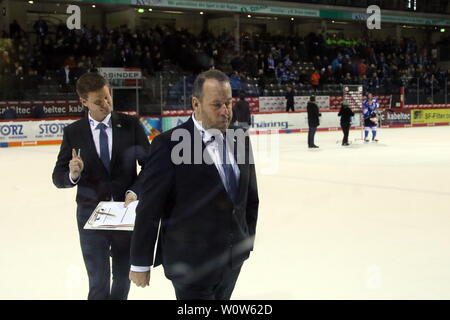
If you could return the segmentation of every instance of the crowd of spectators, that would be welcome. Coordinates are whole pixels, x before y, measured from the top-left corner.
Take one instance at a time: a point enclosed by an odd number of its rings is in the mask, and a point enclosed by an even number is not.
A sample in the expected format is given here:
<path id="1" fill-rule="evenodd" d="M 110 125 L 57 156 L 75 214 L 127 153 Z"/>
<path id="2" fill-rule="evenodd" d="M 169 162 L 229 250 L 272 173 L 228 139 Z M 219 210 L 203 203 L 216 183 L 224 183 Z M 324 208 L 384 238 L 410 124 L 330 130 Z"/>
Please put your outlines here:
<path id="1" fill-rule="evenodd" d="M 165 65 L 170 64 L 191 75 L 212 67 L 223 70 L 230 75 L 233 91 L 236 96 L 242 91 L 247 91 L 251 95 L 285 94 L 270 91 L 274 84 L 283 89 L 288 85 L 299 91 L 303 89 L 321 90 L 328 85 L 363 83 L 364 90 L 376 93 L 397 92 L 400 85 L 424 87 L 428 95 L 431 90 L 441 90 L 446 84 L 447 72 L 438 68 L 438 44 L 420 43 L 411 38 L 405 38 L 398 42 L 391 38 L 373 41 L 347 38 L 342 34 L 327 36 L 311 33 L 304 37 L 295 35 L 277 36 L 266 34 L 241 34 L 241 53 L 236 53 L 233 34 L 224 32 L 217 37 L 206 31 L 196 36 L 186 30 L 165 26 L 132 31 L 125 26 L 111 30 L 84 27 L 80 30 L 68 30 L 65 25 L 56 26 L 51 33 L 44 19 L 34 23 L 34 33 L 26 33 L 16 21 L 11 24 L 9 33 L 3 32 L 2 38 L 11 38 L 10 45 L 0 47 L 0 75 L 2 80 L 3 98 L 24 98 L 22 94 L 28 90 L 38 90 L 39 85 L 50 79 L 62 92 L 69 92 L 76 80 L 82 73 L 101 67 L 141 67 L 145 77 L 151 77 L 162 71 Z M 7 96 L 16 91 L 16 97 Z M 19 90 L 7 90 L 15 87 Z"/>

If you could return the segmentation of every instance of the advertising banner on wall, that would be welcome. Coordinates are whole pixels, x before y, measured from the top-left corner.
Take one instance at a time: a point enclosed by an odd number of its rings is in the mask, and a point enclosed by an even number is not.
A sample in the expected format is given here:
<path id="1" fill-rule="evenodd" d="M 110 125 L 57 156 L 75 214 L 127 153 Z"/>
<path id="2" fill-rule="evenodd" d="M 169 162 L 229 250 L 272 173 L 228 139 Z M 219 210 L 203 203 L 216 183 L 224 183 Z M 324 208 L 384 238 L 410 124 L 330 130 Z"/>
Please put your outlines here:
<path id="1" fill-rule="evenodd" d="M 34 114 L 36 108 L 40 108 L 45 117 L 52 117 L 75 116 L 82 116 L 84 113 L 84 108 L 78 100 L 51 100 L 47 101 L 43 100 L 39 100 L 37 101 L 0 101 L 0 118 L 7 108 L 13 108 L 16 112 L 18 118 L 32 118 Z"/>
<path id="2" fill-rule="evenodd" d="M 380 116 L 381 118 L 381 124 L 384 125 L 408 124 L 411 124 L 411 112 L 408 110 L 399 110 L 387 109 L 382 112 Z"/>
<path id="3" fill-rule="evenodd" d="M 179 125 L 180 125 L 188 120 L 190 116 L 178 116 L 174 117 L 163 117 L 161 120 L 162 132 L 164 132 L 173 128 Z"/>
<path id="4" fill-rule="evenodd" d="M 285 111 L 286 109 L 286 99 L 283 97 L 267 96 L 269 97 L 260 97 L 259 100 L 259 112 L 276 112 Z"/>
<path id="5" fill-rule="evenodd" d="M 377 97 L 381 108 L 390 108 L 391 106 L 392 95 L 375 95 L 373 96 Z M 331 96 L 330 99 L 330 104 L 331 108 L 340 108 L 344 99 L 343 96 Z"/>
<path id="6" fill-rule="evenodd" d="M 0 122 L 0 143 L 7 142 L 41 141 L 47 141 L 62 140 L 64 127 L 77 120 L 54 120 L 52 121 L 44 121 L 4 122 Z"/>
<path id="7" fill-rule="evenodd" d="M 142 87 L 142 72 L 140 68 L 134 68 L 112 67 L 106 68 L 98 68 L 99 72 L 107 79 L 111 87 L 115 88 L 120 87 Z"/>
<path id="8" fill-rule="evenodd" d="M 268 114 L 251 114 L 251 123 L 250 130 L 292 130 L 299 129 L 305 126 L 305 113 L 295 113 L 291 114 L 287 113 L 272 113 Z"/>
<path id="9" fill-rule="evenodd" d="M 421 124 L 442 123 L 450 123 L 450 109 L 412 109 L 411 112 L 411 124 Z"/>
<path id="10" fill-rule="evenodd" d="M 145 133 L 151 140 L 162 132 L 162 129 L 161 118 L 151 117 L 142 117 L 139 119 L 142 125 Z"/>
<path id="11" fill-rule="evenodd" d="M 302 112 L 300 113 L 281 113 L 259 114 L 253 114 L 251 117 L 252 123 L 249 131 L 287 130 L 298 130 L 307 129 L 308 127 L 307 112 Z M 322 112 L 322 116 L 320 118 L 320 124 L 319 128 L 335 129 L 340 127 L 340 119 L 337 115 L 337 112 Z M 356 117 L 352 122 L 352 126 L 360 126 L 360 117 Z"/>
<path id="12" fill-rule="evenodd" d="M 250 131 L 288 130 L 296 130 L 307 129 L 308 127 L 307 112 L 291 113 L 284 113 L 274 113 L 252 114 L 251 117 L 251 122 Z M 338 112 L 322 112 L 319 129 L 335 129 L 340 127 L 340 118 L 337 116 Z M 174 117 L 164 117 L 161 119 L 162 129 L 163 132 L 171 129 L 183 123 L 188 120 L 189 116 L 176 116 Z M 352 126 L 360 126 L 360 119 L 357 115 L 352 122 Z"/>
<path id="13" fill-rule="evenodd" d="M 245 99 L 249 104 L 249 106 L 250 112 L 254 113 L 255 112 L 259 112 L 259 97 L 246 97 Z M 233 99 L 233 105 L 240 100 L 238 99 L 240 98 L 235 97 Z"/>
<path id="14" fill-rule="evenodd" d="M 286 111 L 286 98 L 282 96 L 271 96 L 269 97 L 259 97 L 259 112 L 281 112 Z M 306 110 L 307 103 L 310 99 L 310 96 L 294 96 L 294 110 L 297 111 Z M 330 96 L 316 96 L 316 102 L 320 110 L 321 109 L 329 109 L 330 105 Z"/>

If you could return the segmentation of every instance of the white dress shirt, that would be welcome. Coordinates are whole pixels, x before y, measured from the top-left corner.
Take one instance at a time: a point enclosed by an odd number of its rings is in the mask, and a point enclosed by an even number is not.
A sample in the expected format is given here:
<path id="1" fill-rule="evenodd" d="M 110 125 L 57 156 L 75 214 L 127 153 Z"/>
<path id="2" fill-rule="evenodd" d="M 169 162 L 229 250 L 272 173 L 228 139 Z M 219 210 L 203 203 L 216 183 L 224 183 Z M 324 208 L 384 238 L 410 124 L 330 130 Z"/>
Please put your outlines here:
<path id="1" fill-rule="evenodd" d="M 219 144 L 215 138 L 211 143 L 212 134 L 204 129 L 201 125 L 195 118 L 193 113 L 192 118 L 195 126 L 203 137 L 203 142 L 205 143 L 207 151 L 214 163 L 218 171 L 224 186 L 226 186 L 226 180 L 225 173 L 222 166 L 223 163 L 219 149 Z M 229 148 L 227 148 L 228 158 L 233 168 L 234 173 L 237 181 L 239 181 L 240 175 L 240 171 L 233 154 Z"/>
<path id="2" fill-rule="evenodd" d="M 97 127 L 100 122 L 97 121 L 93 119 L 90 115 L 90 113 L 88 113 L 88 118 L 90 125 L 91 130 L 93 139 L 98 156 L 100 157 L 100 129 L 97 129 Z M 108 137 L 108 144 L 110 160 L 112 157 L 112 143 L 113 141 L 112 134 L 111 113 L 109 113 L 102 122 L 106 125 L 106 127 L 105 131 Z M 77 184 L 81 176 L 81 173 L 79 177 L 76 181 L 73 181 L 71 177 L 69 171 L 69 177 L 72 184 Z M 82 159 L 83 155 L 83 150 L 80 150 L 80 156 Z"/>
<path id="3" fill-rule="evenodd" d="M 91 130 L 93 139 L 98 156 L 100 157 L 100 129 L 97 129 L 97 127 L 100 122 L 97 121 L 90 116 L 90 113 L 88 113 L 88 118 L 90 125 Z M 112 159 L 112 151 L 113 137 L 112 128 L 111 113 L 105 117 L 105 119 L 101 122 L 106 125 L 105 131 L 107 135 L 108 139 L 108 143 L 109 155 L 110 159 Z M 77 184 L 81 177 L 81 173 L 77 180 L 73 181 L 69 171 L 69 178 L 72 184 Z M 133 191 L 127 190 L 126 194 L 131 193 L 137 196 Z M 83 158 L 83 150 L 80 150 L 80 157 Z M 112 197 L 110 201 L 115 201 Z"/>
<path id="4" fill-rule="evenodd" d="M 70 83 L 69 72 L 70 74 L 70 69 L 64 69 L 65 71 L 65 80 L 66 84 L 69 84 Z"/>
<path id="5" fill-rule="evenodd" d="M 194 123 L 195 127 L 200 133 L 205 144 L 209 155 L 213 161 L 217 169 L 223 184 L 226 186 L 226 182 L 225 173 L 222 166 L 223 162 L 219 150 L 219 144 L 216 139 L 210 139 L 214 136 L 202 127 L 202 126 L 195 118 L 194 114 L 192 114 L 192 119 Z M 240 171 L 233 154 L 229 148 L 227 148 L 228 158 L 233 168 L 234 173 L 237 181 L 239 181 L 240 175 Z M 150 270 L 150 266 L 137 266 L 131 265 L 130 270 L 134 272 L 146 272 Z"/>

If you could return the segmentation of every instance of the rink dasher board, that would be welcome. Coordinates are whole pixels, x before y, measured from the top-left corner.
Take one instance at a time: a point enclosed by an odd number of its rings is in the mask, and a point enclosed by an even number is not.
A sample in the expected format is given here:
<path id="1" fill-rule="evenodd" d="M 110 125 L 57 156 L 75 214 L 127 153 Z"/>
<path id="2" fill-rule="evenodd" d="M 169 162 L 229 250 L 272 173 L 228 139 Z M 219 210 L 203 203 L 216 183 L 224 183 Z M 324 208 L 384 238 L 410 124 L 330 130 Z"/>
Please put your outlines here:
<path id="1" fill-rule="evenodd" d="M 14 147 L 37 146 L 60 145 L 63 140 L 49 140 L 47 141 L 29 141 L 3 142 L 0 143 L 0 148 Z M 252 135 L 279 134 L 302 133 L 307 133 L 309 128 L 302 128 L 304 129 L 280 130 L 250 130 L 248 134 Z M 434 123 L 430 124 L 404 124 L 388 125 L 384 125 L 380 128 L 387 129 L 409 128 L 416 127 L 422 127 L 445 126 L 450 126 L 450 123 Z M 318 128 L 317 131 L 326 132 L 339 131 L 342 129 L 334 126 L 329 128 Z M 351 127 L 350 130 L 362 130 L 364 127 Z"/>
<path id="2" fill-rule="evenodd" d="M 275 134 L 279 134 L 302 133 L 306 133 L 310 130 L 307 127 L 302 129 L 282 130 L 251 130 L 250 128 L 249 135 Z M 429 124 L 400 124 L 386 125 L 382 125 L 381 128 L 386 129 L 412 128 L 415 127 L 423 127 L 446 126 L 450 126 L 450 123 L 433 123 Z M 331 131 L 340 131 L 343 130 L 339 127 L 322 128 L 318 127 L 317 130 L 322 132 Z M 358 127 L 350 127 L 350 130 L 361 130 L 365 128 L 360 126 Z"/>

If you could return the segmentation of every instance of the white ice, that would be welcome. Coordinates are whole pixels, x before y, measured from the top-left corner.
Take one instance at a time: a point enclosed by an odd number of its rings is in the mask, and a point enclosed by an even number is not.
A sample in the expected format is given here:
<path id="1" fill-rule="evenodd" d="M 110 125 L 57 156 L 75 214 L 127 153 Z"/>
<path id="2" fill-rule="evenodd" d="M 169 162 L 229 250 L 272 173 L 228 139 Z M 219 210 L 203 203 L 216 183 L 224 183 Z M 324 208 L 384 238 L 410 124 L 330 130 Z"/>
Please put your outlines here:
<path id="1" fill-rule="evenodd" d="M 385 129 L 379 130 L 379 142 L 366 144 L 354 139 L 360 137 L 360 131 L 351 131 L 350 136 L 354 143 L 349 147 L 342 147 L 338 142 L 341 138 L 341 132 L 318 132 L 315 138 L 321 149 L 309 150 L 306 146 L 306 133 L 252 137 L 256 153 L 260 206 L 255 249 L 243 268 L 232 299 L 450 299 L 450 150 L 449 127 L 425 127 L 427 128 Z M 51 176 L 59 146 L 0 149 L 1 184 L 0 247 L 0 299 L 83 299 L 87 298 L 88 282 L 78 239 L 75 214 L 75 189 L 57 189 L 52 185 Z M 152 271 L 151 286 L 144 289 L 132 285 L 129 299 L 176 299 L 171 284 L 163 275 L 162 268 L 158 267 Z"/>

